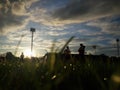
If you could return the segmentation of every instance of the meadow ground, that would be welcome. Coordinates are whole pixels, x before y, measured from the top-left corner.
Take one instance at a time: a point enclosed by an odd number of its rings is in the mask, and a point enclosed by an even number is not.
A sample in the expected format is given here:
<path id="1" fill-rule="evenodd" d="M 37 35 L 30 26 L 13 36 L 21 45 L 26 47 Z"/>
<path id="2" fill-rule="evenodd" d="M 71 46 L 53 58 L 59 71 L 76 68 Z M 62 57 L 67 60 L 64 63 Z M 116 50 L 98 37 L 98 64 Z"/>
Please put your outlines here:
<path id="1" fill-rule="evenodd" d="M 120 90 L 120 63 L 119 58 L 104 58 L 98 57 L 98 56 L 94 58 L 86 57 L 86 61 L 85 63 L 81 63 L 80 60 L 81 59 L 71 58 L 68 60 L 63 61 L 61 58 L 54 56 L 56 55 L 51 55 L 51 57 L 46 60 L 48 61 L 44 62 L 38 62 L 26 60 L 23 61 L 25 62 L 21 62 L 17 60 L 16 59 L 15 61 L 9 60 L 5 62 L 0 62 L 0 90 Z"/>

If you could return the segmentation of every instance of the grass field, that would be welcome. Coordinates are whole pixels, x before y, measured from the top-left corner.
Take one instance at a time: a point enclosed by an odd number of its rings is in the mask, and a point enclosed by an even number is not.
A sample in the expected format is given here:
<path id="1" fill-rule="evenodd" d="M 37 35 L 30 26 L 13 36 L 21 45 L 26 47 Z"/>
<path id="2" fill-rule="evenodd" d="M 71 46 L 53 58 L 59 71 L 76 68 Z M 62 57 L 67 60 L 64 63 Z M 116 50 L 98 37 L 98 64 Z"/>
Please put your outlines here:
<path id="1" fill-rule="evenodd" d="M 114 60 L 109 58 L 106 59 L 104 63 L 104 61 L 103 58 L 98 57 L 98 56 L 95 58 L 86 57 L 86 62 L 81 64 L 80 59 L 72 58 L 66 61 L 61 60 L 61 58 L 60 57 L 56 57 L 55 54 L 51 54 L 49 59 L 45 62 L 37 62 L 26 60 L 24 60 L 24 62 L 17 61 L 19 60 L 14 61 L 8 60 L 10 61 L 2 62 L 0 64 L 0 90 L 120 90 L 120 62 L 117 57 Z"/>
<path id="2" fill-rule="evenodd" d="M 33 59 L 25 58 L 24 61 L 20 61 L 20 59 L 13 56 L 12 53 L 8 53 L 7 57 L 5 58 L 8 60 L 4 61 L 1 61 L 0 64 L 0 90 L 120 90 L 120 58 L 115 57 L 113 58 L 108 57 L 103 55 L 94 56 L 90 55 L 85 56 L 84 58 L 80 58 L 80 56 L 78 55 L 74 55 L 70 54 L 69 59 L 68 57 L 66 58 L 62 53 L 65 48 L 74 37 L 71 37 L 66 43 L 60 51 L 59 53 L 49 53 L 45 55 L 47 55 L 47 59 L 36 60 L 35 58 Z M 51 47 L 51 52 L 56 52 L 58 51 L 54 48 L 55 44 L 54 43 L 52 49 Z"/>

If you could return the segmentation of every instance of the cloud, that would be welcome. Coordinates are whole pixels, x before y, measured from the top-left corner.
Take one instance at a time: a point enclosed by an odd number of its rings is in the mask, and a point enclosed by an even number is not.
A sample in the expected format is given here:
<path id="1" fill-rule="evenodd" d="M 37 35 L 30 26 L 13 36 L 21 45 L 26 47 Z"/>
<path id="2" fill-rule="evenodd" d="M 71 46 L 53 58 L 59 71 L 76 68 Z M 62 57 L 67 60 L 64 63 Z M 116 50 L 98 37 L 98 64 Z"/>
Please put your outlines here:
<path id="1" fill-rule="evenodd" d="M 94 20 L 86 24 L 90 26 L 94 26 L 100 28 L 101 28 L 101 33 L 112 35 L 115 39 L 116 36 L 116 38 L 120 36 L 120 23 L 119 25 L 120 21 L 120 16 L 111 16 L 103 18 L 102 18 L 95 20 Z"/>
<path id="2" fill-rule="evenodd" d="M 1 19 L 0 28 L 0 32 L 4 32 L 13 31 L 14 27 L 16 30 L 20 28 L 24 28 L 27 25 L 28 21 L 39 22 L 37 23 L 43 24 L 49 26 L 56 26 L 54 27 L 60 26 L 64 26 L 65 24 L 76 23 L 87 22 L 85 21 L 91 20 L 102 17 L 112 15 L 120 14 L 119 10 L 120 6 L 120 1 L 116 0 L 92 0 L 88 1 L 84 0 L 4 0 L 0 1 L 0 21 Z"/>
<path id="3" fill-rule="evenodd" d="M 77 21 L 81 22 L 84 21 L 91 20 L 102 17 L 112 15 L 120 14 L 119 10 L 120 6 L 120 1 L 116 0 L 88 0 L 90 1 L 86 0 L 73 0 L 75 1 L 71 0 L 73 1 L 69 2 L 66 6 L 58 8 L 53 14 L 53 17 L 61 21 L 65 20 L 64 21 L 70 20 L 68 21 L 72 20 L 73 23 L 73 21 L 76 22 L 74 21 L 79 22 Z"/>
<path id="4" fill-rule="evenodd" d="M 66 24 L 79 23 L 86 22 L 90 20 L 94 20 L 100 18 L 115 15 L 120 14 L 119 10 L 120 6 L 120 1 L 116 0 L 84 0 L 38 0 L 38 1 L 32 4 L 30 9 L 29 10 L 31 15 L 30 20 L 36 22 L 41 23 L 48 26 L 64 26 Z"/>
<path id="5" fill-rule="evenodd" d="M 118 0 L 0 0 L 0 34 L 3 32 L 13 32 L 11 33 L 6 34 L 6 38 L 2 39 L 0 36 L 0 42 L 4 42 L 2 45 L 1 43 L 3 49 L 8 47 L 3 47 L 4 46 L 3 44 L 11 45 L 17 46 L 16 45 L 20 39 L 21 35 L 21 34 L 26 33 L 27 33 L 27 34 L 22 40 L 21 46 L 20 44 L 21 49 L 30 46 L 31 36 L 31 34 L 28 30 L 28 32 L 23 28 L 29 28 L 32 26 L 36 28 L 36 31 L 34 35 L 34 42 L 35 48 L 40 49 L 47 49 L 49 52 L 51 48 L 53 43 L 54 43 L 53 40 L 56 39 L 56 47 L 60 47 L 63 46 L 70 37 L 75 35 L 76 36 L 74 40 L 72 40 L 69 44 L 71 48 L 74 52 L 78 49 L 80 43 L 82 43 L 86 45 L 91 45 L 95 44 L 100 45 L 105 45 L 112 44 L 113 42 L 113 38 L 119 37 L 120 35 L 120 24 L 119 26 L 120 21 L 119 17 L 120 13 L 119 11 L 120 5 L 120 1 Z M 7 39 L 6 42 L 2 40 Z"/>
<path id="6" fill-rule="evenodd" d="M 29 16 L 27 12 L 27 11 L 26 2 L 27 2 L 29 5 L 32 1 L 33 3 L 33 0 L 25 0 L 27 1 L 25 2 L 24 0 L 3 0 L 1 1 L 0 2 L 0 21 L 1 19 L 0 26 L 0 31 L 1 33 L 5 33 L 9 31 L 14 31 L 15 29 L 17 30 L 18 28 L 22 28 L 26 25 L 27 19 Z"/>
<path id="7" fill-rule="evenodd" d="M 52 32 L 54 31 L 49 32 L 48 34 L 52 36 L 57 36 L 66 35 L 66 33 L 64 32 L 57 32 L 57 29 L 56 31 Z"/>

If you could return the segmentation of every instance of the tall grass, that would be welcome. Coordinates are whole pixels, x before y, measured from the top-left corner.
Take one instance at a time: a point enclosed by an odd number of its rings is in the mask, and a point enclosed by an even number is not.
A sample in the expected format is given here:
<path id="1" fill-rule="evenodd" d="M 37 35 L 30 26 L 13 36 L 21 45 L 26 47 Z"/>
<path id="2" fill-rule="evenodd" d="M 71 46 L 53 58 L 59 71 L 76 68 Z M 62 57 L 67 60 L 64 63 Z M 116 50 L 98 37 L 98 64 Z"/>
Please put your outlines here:
<path id="1" fill-rule="evenodd" d="M 103 59 L 98 57 L 96 58 L 91 58 L 91 56 L 87 57 L 86 56 L 86 61 L 85 63 L 81 63 L 80 60 L 82 59 L 73 57 L 74 58 L 69 58 L 69 60 L 65 61 L 63 61 L 63 57 L 62 59 L 61 54 L 64 49 L 69 43 L 73 38 L 72 36 L 66 43 L 58 54 L 55 53 L 51 53 L 49 58 L 48 58 L 46 63 L 34 62 L 28 61 L 30 60 L 26 60 L 23 62 L 17 61 L 17 60 L 13 62 L 6 61 L 8 62 L 1 62 L 0 65 L 0 90 L 120 90 L 120 63 L 113 63 L 109 62 L 111 58 L 106 58 L 106 60 L 107 62 L 103 62 Z M 52 52 L 54 51 L 55 43 L 51 49 Z"/>

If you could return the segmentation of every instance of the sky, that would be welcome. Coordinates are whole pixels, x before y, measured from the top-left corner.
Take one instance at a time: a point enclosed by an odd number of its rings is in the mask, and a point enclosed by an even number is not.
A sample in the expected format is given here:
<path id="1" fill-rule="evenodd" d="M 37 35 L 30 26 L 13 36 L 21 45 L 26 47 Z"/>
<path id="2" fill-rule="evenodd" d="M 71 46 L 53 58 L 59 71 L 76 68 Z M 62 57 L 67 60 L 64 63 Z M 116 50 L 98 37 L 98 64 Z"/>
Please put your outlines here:
<path id="1" fill-rule="evenodd" d="M 69 43 L 69 48 L 70 46 L 71 53 L 78 53 L 78 49 L 80 45 L 80 43 L 83 43 L 86 47 L 86 54 L 96 54 L 98 55 L 103 54 L 111 56 L 115 56 L 117 55 L 117 51 L 116 38 L 120 39 L 120 2 L 119 0 L 0 0 L 0 53 L 12 52 L 14 54 L 18 56 L 20 56 L 21 52 L 27 53 L 25 52 L 31 49 L 31 34 L 30 29 L 34 27 L 36 31 L 34 32 L 33 43 L 33 50 L 36 56 L 41 56 L 48 52 L 50 52 L 53 45 L 54 44 L 54 48 L 58 50 L 59 51 L 72 36 L 74 36 L 73 40 Z M 92 47 L 95 45 L 96 46 L 96 50 Z"/>

